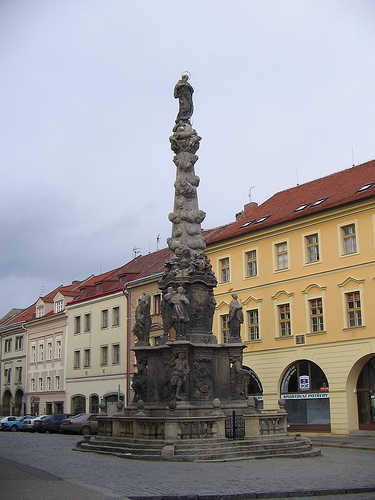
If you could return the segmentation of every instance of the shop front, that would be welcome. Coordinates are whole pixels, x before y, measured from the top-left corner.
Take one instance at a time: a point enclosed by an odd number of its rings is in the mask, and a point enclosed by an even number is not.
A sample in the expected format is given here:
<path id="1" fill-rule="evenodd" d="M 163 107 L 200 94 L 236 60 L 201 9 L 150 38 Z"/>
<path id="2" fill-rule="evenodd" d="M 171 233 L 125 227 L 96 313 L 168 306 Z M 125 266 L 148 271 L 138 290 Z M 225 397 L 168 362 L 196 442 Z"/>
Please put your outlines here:
<path id="1" fill-rule="evenodd" d="M 281 396 L 286 402 L 285 409 L 288 414 L 288 430 L 293 431 L 311 431 L 330 432 L 331 428 L 330 421 L 330 411 L 329 390 L 327 378 L 319 366 L 308 360 L 300 360 L 289 366 L 282 379 L 281 388 Z"/>

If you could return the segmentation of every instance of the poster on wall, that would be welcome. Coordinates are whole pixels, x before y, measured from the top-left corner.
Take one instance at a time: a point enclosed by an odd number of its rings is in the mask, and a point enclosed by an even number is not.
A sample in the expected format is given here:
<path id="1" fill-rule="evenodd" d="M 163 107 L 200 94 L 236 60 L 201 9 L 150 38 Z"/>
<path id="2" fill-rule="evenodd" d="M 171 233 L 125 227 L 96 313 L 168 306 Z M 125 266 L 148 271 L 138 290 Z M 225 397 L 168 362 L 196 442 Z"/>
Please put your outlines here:
<path id="1" fill-rule="evenodd" d="M 299 377 L 299 390 L 302 391 L 309 391 L 310 389 L 310 383 L 309 376 L 304 375 Z"/>

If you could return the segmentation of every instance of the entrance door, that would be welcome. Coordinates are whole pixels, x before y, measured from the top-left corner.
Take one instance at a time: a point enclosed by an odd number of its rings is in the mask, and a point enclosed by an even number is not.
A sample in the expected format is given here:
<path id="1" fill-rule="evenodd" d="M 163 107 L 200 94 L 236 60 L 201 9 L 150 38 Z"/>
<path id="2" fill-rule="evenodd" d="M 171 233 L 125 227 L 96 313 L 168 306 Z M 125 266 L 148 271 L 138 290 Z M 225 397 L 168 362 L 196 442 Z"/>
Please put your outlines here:
<path id="1" fill-rule="evenodd" d="M 372 358 L 363 368 L 358 378 L 357 387 L 357 397 L 358 407 L 359 427 L 360 430 L 375 430 L 375 358 Z"/>
<path id="2" fill-rule="evenodd" d="M 375 430 L 375 389 L 371 390 L 357 390 L 358 407 L 359 415 L 359 430 Z"/>

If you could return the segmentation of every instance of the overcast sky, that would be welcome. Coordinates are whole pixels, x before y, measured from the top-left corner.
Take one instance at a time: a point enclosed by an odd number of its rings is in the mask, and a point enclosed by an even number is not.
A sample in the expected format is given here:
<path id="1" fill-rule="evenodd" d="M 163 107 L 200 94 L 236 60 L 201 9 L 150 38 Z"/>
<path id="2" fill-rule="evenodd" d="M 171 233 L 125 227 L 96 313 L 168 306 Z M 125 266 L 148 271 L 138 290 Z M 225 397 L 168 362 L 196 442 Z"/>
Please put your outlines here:
<path id="1" fill-rule="evenodd" d="M 279 191 L 352 166 L 375 158 L 375 2 L 371 0 L 256 1 L 222 0 L 157 1 L 97 0 L 2 0 L 0 4 L 0 240 L 0 318 L 13 307 L 26 307 L 36 300 L 43 288 L 45 294 L 61 284 L 119 267 L 131 259 L 135 247 L 144 254 L 157 249 L 157 235 L 163 248 L 172 229 L 167 215 L 173 209 L 175 170 L 169 139 L 179 107 L 172 91 L 183 71 L 190 71 L 194 95 L 193 125 L 202 139 L 195 168 L 201 180 L 198 192 L 200 208 L 208 214 L 202 228 L 210 228 L 230 222 L 250 199 L 260 203 Z"/>

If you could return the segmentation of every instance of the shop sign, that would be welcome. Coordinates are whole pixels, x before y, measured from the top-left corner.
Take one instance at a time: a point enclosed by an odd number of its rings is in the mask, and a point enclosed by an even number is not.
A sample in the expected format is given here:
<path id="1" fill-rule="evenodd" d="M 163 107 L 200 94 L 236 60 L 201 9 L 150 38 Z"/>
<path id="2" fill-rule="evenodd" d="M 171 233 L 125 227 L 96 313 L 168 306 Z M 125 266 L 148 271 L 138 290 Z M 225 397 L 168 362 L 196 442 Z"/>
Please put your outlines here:
<path id="1" fill-rule="evenodd" d="M 288 388 L 290 379 L 296 372 L 297 370 L 294 364 L 288 370 L 285 375 L 283 379 L 281 390 L 281 392 L 288 392 Z"/>
<path id="2" fill-rule="evenodd" d="M 288 400 L 297 399 L 317 399 L 330 398 L 329 393 L 310 393 L 308 394 L 283 394 L 281 395 L 282 399 Z"/>
<path id="3" fill-rule="evenodd" d="M 299 377 L 299 381 L 300 391 L 309 391 L 310 389 L 310 385 L 309 376 L 304 375 Z"/>

